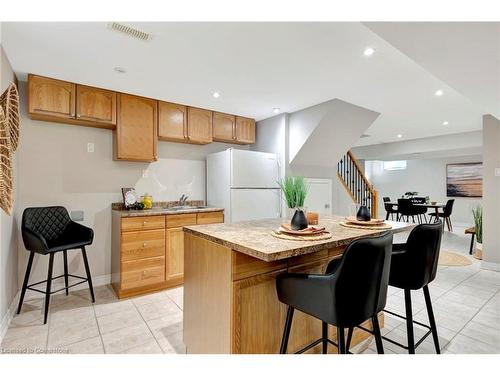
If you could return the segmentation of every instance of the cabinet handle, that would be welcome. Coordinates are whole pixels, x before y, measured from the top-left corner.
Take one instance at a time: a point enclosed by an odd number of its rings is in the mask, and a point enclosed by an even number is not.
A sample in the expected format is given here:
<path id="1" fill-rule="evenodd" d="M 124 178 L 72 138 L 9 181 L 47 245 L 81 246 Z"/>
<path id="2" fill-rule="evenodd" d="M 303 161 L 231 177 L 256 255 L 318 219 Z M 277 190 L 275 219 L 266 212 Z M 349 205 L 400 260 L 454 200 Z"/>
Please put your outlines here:
<path id="1" fill-rule="evenodd" d="M 146 247 L 147 245 L 147 243 L 145 241 L 143 244 L 143 247 Z"/>
<path id="2" fill-rule="evenodd" d="M 143 221 L 143 225 L 146 225 L 147 223 L 147 221 Z"/>
<path id="3" fill-rule="evenodd" d="M 71 118 L 72 117 L 75 117 L 75 113 L 70 113 Z"/>
<path id="4" fill-rule="evenodd" d="M 77 118 L 81 118 L 81 114 L 77 114 L 76 116 Z"/>

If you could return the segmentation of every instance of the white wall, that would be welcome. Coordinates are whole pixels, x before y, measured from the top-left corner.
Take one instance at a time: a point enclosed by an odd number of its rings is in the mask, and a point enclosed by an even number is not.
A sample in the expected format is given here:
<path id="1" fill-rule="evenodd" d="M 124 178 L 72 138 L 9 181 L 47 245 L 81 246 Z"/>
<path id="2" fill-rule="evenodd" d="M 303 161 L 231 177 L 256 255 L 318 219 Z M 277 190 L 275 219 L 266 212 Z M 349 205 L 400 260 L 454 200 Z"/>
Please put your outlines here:
<path id="1" fill-rule="evenodd" d="M 472 225 L 473 221 L 471 212 L 471 208 L 475 205 L 481 203 L 481 199 L 471 198 L 462 198 L 458 197 L 450 198 L 446 197 L 446 163 L 474 162 L 481 161 L 481 156 L 477 155 L 475 156 L 430 159 L 423 159 L 407 160 L 407 166 L 406 170 L 384 171 L 381 161 L 366 161 L 365 166 L 366 172 L 370 181 L 378 192 L 379 196 L 379 216 L 385 216 L 385 212 L 383 202 L 383 197 L 388 196 L 394 201 L 408 191 L 415 191 L 419 192 L 419 196 L 429 196 L 432 201 L 445 202 L 449 199 L 455 199 L 452 217 L 453 222 Z"/>
<path id="2" fill-rule="evenodd" d="M 207 154 L 225 149 L 234 145 L 215 143 L 203 146 L 163 142 L 158 142 L 159 161 L 152 163 L 142 163 L 118 161 L 113 160 L 113 134 L 110 130 L 37 121 L 27 118 L 26 102 L 27 96 L 27 83 L 21 82 L 22 129 L 21 140 L 18 152 L 19 164 L 18 226 L 23 209 L 30 206 L 63 205 L 69 210 L 83 210 L 85 217 L 83 224 L 93 228 L 95 232 L 94 243 L 88 250 L 91 270 L 94 278 L 110 274 L 111 250 L 111 203 L 121 201 L 121 187 L 135 187 L 139 194 L 150 193 L 155 201 L 176 200 L 186 192 L 192 200 L 205 200 L 205 158 Z M 35 258 L 32 280 L 43 280 L 46 276 L 48 257 L 39 256 Z M 19 279 L 21 283 L 24 274 L 28 253 L 20 239 L 19 244 Z M 75 251 L 69 256 L 70 272 L 83 273 L 81 255 Z M 62 272 L 61 257 L 56 256 L 54 274 Z M 95 153 L 87 153 L 86 147 L 88 142 L 95 143 Z M 147 170 L 148 178 L 142 178 L 144 170 Z M 237 146 L 245 149 L 249 146 Z"/>
<path id="3" fill-rule="evenodd" d="M 500 121 L 491 115 L 485 115 L 483 119 L 484 151 L 483 152 L 484 164 L 483 168 L 484 180 L 484 184 L 483 188 L 484 192 L 483 231 L 483 267 L 500 271 L 500 177 L 495 176 L 495 168 L 500 168 Z"/>
<path id="4" fill-rule="evenodd" d="M 17 291 L 17 252 L 16 217 L 15 213 L 19 205 L 18 202 L 18 168 L 17 151 L 13 158 L 14 194 L 14 201 L 13 214 L 10 216 L 1 210 L 0 215 L 0 339 L 2 334 L 2 324 L 6 322 L 5 318 L 9 307 Z M 9 84 L 16 79 L 9 62 L 0 43 L 0 94 L 2 94 Z"/>

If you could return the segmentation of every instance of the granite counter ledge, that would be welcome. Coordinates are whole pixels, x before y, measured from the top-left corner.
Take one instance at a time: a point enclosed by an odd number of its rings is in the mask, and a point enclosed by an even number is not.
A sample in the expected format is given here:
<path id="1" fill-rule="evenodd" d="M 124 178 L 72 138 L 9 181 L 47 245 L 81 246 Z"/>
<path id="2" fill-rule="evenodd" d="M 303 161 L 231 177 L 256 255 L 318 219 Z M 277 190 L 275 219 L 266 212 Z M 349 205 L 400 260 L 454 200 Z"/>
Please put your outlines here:
<path id="1" fill-rule="evenodd" d="M 189 226 L 183 228 L 185 232 L 205 239 L 258 259 L 269 262 L 307 254 L 327 249 L 346 245 L 356 239 L 368 236 L 374 236 L 385 232 L 389 229 L 373 230 L 348 228 L 340 225 L 344 218 L 339 216 L 322 216 L 317 226 L 323 226 L 332 234 L 332 238 L 320 241 L 296 241 L 279 239 L 271 235 L 272 231 L 278 228 L 285 219 L 277 219 L 250 221 L 228 224 L 218 224 Z M 410 230 L 415 224 L 387 221 L 392 227 L 391 231 L 395 233 Z"/>
<path id="2" fill-rule="evenodd" d="M 214 212 L 219 212 L 224 210 L 223 208 L 211 207 L 191 209 L 173 210 L 168 208 L 154 207 L 152 209 L 140 210 L 113 209 L 112 208 L 113 213 L 121 217 L 134 217 L 151 216 L 166 215 L 193 214 L 199 213 Z"/>

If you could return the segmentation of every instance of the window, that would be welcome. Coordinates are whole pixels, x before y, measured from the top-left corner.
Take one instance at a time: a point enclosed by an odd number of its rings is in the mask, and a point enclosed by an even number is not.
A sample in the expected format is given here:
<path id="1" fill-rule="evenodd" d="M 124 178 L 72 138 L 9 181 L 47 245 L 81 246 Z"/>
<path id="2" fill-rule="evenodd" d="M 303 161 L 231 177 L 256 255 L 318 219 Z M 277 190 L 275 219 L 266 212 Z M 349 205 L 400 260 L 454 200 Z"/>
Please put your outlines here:
<path id="1" fill-rule="evenodd" d="M 407 161 L 405 160 L 399 160 L 397 161 L 384 161 L 383 164 L 383 169 L 388 171 L 397 170 L 402 170 L 406 169 L 407 163 Z"/>

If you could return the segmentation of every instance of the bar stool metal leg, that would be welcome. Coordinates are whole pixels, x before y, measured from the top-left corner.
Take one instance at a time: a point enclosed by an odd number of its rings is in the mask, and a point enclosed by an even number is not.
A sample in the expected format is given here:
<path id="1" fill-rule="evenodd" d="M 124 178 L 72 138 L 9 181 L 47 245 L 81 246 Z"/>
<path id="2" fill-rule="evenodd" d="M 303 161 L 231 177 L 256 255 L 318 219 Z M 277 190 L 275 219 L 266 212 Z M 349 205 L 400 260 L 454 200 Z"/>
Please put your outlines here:
<path id="1" fill-rule="evenodd" d="M 49 264 L 47 277 L 47 281 L 45 299 L 44 323 L 45 324 L 47 323 L 47 319 L 48 315 L 50 301 L 51 289 L 52 279 L 53 265 L 54 257 L 54 253 L 50 253 L 49 258 Z"/>
<path id="2" fill-rule="evenodd" d="M 436 351 L 437 354 L 441 354 L 440 349 L 438 334 L 434 316 L 432 306 L 428 285 L 427 285 L 423 287 L 423 290 L 426 304 L 429 321 L 431 328 L 434 343 Z"/>
<path id="3" fill-rule="evenodd" d="M 346 352 L 349 353 L 350 346 L 352 339 L 352 338 L 354 327 L 350 327 L 348 330 L 347 340 L 346 347 Z"/>
<path id="4" fill-rule="evenodd" d="M 376 316 L 372 318 L 373 331 L 375 338 L 376 342 L 377 352 L 379 354 L 384 354 L 382 339 L 379 322 L 378 320 L 378 316 Z"/>
<path id="5" fill-rule="evenodd" d="M 409 354 L 415 354 L 414 332 L 413 327 L 412 305 L 411 304 L 411 289 L 404 289 L 405 299 L 406 321 L 407 328 L 408 348 Z"/>
<path id="6" fill-rule="evenodd" d="M 68 272 L 67 254 L 67 250 L 64 250 L 63 253 L 64 271 L 64 276 L 65 286 L 66 290 L 65 291 L 66 295 L 68 295 L 68 279 L 69 281 Z"/>
<path id="7" fill-rule="evenodd" d="M 322 322 L 322 340 L 323 338 L 322 345 L 322 354 L 327 354 L 328 341 L 328 324 L 324 322 Z"/>
<path id="8" fill-rule="evenodd" d="M 288 306 L 287 314 L 281 344 L 280 350 L 280 354 L 286 354 L 287 352 L 288 341 L 290 333 L 293 317 L 294 312 L 294 308 L 290 306 Z"/>
<path id="9" fill-rule="evenodd" d="M 344 328 L 342 327 L 337 327 L 337 333 L 338 349 L 338 353 L 341 354 L 346 354 L 345 338 L 344 333 Z"/>
<path id="10" fill-rule="evenodd" d="M 32 251 L 31 250 L 28 262 L 24 279 L 21 293 L 18 307 L 17 314 L 21 314 L 20 313 L 27 288 L 30 274 L 34 257 L 35 253 L 36 252 Z"/>
<path id="11" fill-rule="evenodd" d="M 89 285 L 90 292 L 93 304 L 95 302 L 95 298 L 94 294 L 92 281 L 91 274 L 90 270 L 86 253 L 85 247 L 82 247 L 81 250 L 82 250 L 82 254 L 84 261 L 85 268 L 87 276 L 87 280 Z"/>

